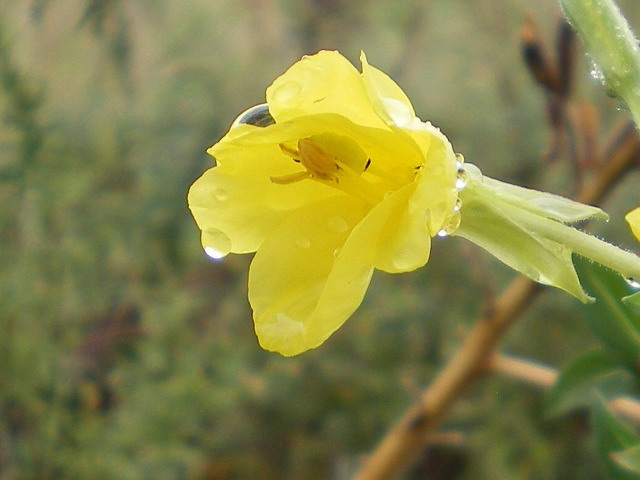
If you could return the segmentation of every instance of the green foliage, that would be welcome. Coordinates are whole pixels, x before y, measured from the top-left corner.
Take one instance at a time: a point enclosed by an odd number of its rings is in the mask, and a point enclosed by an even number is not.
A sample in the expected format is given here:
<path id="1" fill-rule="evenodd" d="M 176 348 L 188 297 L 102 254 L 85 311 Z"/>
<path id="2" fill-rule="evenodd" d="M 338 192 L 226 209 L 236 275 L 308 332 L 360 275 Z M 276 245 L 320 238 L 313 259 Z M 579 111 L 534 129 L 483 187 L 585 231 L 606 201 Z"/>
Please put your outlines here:
<path id="1" fill-rule="evenodd" d="M 594 385 L 599 384 L 604 380 L 621 372 L 621 368 L 608 351 L 601 349 L 596 349 L 583 354 L 572 360 L 562 371 L 558 379 L 547 395 L 547 409 L 550 415 L 559 415 L 579 406 L 584 406 L 590 404 L 590 398 Z"/>
<path id="2" fill-rule="evenodd" d="M 631 307 L 622 302 L 622 298 L 629 293 L 629 287 L 618 273 L 609 270 L 581 259 L 576 259 L 576 265 L 586 290 L 595 296 L 597 301 L 593 306 L 585 310 L 585 320 L 591 329 L 607 350 L 610 355 L 617 359 L 620 365 L 625 367 L 636 375 L 638 374 L 638 353 L 640 349 L 640 318 Z"/>
<path id="3" fill-rule="evenodd" d="M 640 446 L 640 437 L 621 422 L 609 411 L 602 401 L 598 401 L 594 407 L 593 412 L 593 418 L 594 430 L 601 459 L 605 465 L 609 475 L 612 480 L 636 480 L 640 478 L 640 474 L 633 472 L 633 464 L 629 465 L 628 457 L 633 454 L 634 448 Z M 630 453 L 628 449 L 632 449 Z"/>

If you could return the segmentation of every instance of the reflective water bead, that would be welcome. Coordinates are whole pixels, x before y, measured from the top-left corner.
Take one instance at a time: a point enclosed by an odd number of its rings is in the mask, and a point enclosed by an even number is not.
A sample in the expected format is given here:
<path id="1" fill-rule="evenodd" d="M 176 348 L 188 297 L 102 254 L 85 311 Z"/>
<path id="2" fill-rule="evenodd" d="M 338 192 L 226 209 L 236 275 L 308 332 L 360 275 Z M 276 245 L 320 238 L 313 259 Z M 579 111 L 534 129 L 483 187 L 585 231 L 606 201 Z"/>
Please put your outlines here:
<path id="1" fill-rule="evenodd" d="M 287 81 L 277 87 L 273 94 L 274 101 L 285 103 L 292 99 L 299 94 L 302 89 L 301 84 L 295 81 Z"/>
<path id="2" fill-rule="evenodd" d="M 238 125 L 245 124 L 261 127 L 265 127 L 274 124 L 275 122 L 269 111 L 268 105 L 264 103 L 249 108 L 240 114 L 233 122 L 231 128 L 237 127 Z"/>
<path id="3" fill-rule="evenodd" d="M 640 281 L 637 280 L 631 277 L 625 277 L 625 282 L 631 287 L 635 289 L 640 289 Z"/>
<path id="4" fill-rule="evenodd" d="M 337 233 L 343 233 L 348 230 L 348 225 L 347 221 L 343 218 L 338 216 L 331 216 L 327 221 L 327 226 L 330 231 Z"/>
<path id="5" fill-rule="evenodd" d="M 222 202 L 227 200 L 229 196 L 227 191 L 221 188 L 215 190 L 213 194 L 216 200 Z"/>
<path id="6" fill-rule="evenodd" d="M 310 240 L 306 237 L 301 236 L 297 238 L 296 237 L 295 244 L 299 247 L 305 249 L 310 248 L 311 244 Z"/>
<path id="7" fill-rule="evenodd" d="M 229 254 L 231 249 L 231 239 L 223 232 L 216 229 L 209 229 L 202 232 L 201 240 L 205 253 L 211 258 L 217 260 L 222 258 Z"/>
<path id="8" fill-rule="evenodd" d="M 461 190 L 465 188 L 467 186 L 468 178 L 468 174 L 467 172 L 464 168 L 460 167 L 457 170 L 457 176 L 455 186 L 457 190 Z"/>

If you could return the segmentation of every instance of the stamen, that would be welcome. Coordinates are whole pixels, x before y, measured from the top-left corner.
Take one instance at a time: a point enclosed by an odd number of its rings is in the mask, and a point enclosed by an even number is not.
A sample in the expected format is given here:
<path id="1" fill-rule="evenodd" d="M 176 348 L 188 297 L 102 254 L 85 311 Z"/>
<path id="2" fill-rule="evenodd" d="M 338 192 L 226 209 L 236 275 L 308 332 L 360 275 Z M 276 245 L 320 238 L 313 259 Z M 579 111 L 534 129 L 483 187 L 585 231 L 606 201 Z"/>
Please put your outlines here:
<path id="1" fill-rule="evenodd" d="M 326 151 L 312 138 L 303 138 L 298 141 L 298 150 L 283 144 L 279 144 L 280 150 L 286 155 L 302 165 L 306 170 L 280 176 L 271 176 L 270 180 L 274 183 L 281 185 L 292 184 L 307 179 L 313 179 L 373 204 L 378 203 L 383 197 L 383 191 L 379 185 L 374 185 L 361 176 L 373 163 L 369 157 L 366 162 L 362 171 L 354 171 L 348 163 L 340 162 L 337 157 Z"/>
<path id="2" fill-rule="evenodd" d="M 274 183 L 282 185 L 294 183 L 303 180 L 307 178 L 311 178 L 311 173 L 308 171 L 297 172 L 292 174 L 279 176 L 270 176 L 270 180 Z"/>

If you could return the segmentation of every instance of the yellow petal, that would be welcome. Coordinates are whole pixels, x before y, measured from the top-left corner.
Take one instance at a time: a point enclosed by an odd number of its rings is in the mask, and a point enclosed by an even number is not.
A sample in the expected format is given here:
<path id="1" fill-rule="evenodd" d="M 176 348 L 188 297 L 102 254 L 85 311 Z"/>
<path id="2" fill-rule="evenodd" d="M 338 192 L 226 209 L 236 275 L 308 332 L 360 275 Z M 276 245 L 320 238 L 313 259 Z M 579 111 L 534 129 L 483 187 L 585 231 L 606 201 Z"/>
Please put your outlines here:
<path id="1" fill-rule="evenodd" d="M 413 183 L 387 196 L 383 203 L 387 203 L 388 217 L 378 241 L 375 267 L 389 273 L 399 273 L 413 270 L 422 266 L 427 263 L 429 257 L 431 241 L 429 226 L 429 210 L 423 206 L 409 201 L 416 187 Z"/>
<path id="2" fill-rule="evenodd" d="M 365 207 L 354 203 L 348 204 L 336 197 L 307 208 L 300 209 L 263 243 L 256 255 L 250 268 L 249 285 L 249 297 L 253 309 L 256 332 L 263 348 L 290 356 L 321 345 L 359 306 L 366 292 L 377 256 L 379 240 L 384 236 L 395 202 L 383 201 L 365 215 Z"/>
<path id="3" fill-rule="evenodd" d="M 411 200 L 413 204 L 418 205 L 429 210 L 429 227 L 431 236 L 435 236 L 438 232 L 447 225 L 454 213 L 454 209 L 458 196 L 458 191 L 456 190 L 457 166 L 456 156 L 451 145 L 446 137 L 436 128 L 425 122 L 422 131 L 415 131 L 411 134 L 418 138 L 422 135 L 429 135 L 429 146 L 426 152 L 424 166 L 417 179 L 417 186 Z"/>
<path id="4" fill-rule="evenodd" d="M 245 253 L 255 251 L 267 235 L 288 216 L 289 212 L 306 204 L 336 193 L 326 186 L 316 182 L 300 182 L 284 186 L 273 183 L 269 176 L 292 174 L 300 169 L 291 159 L 285 159 L 277 144 L 265 144 L 236 149 L 233 153 L 233 162 L 223 163 L 208 170 L 191 186 L 188 195 L 188 204 L 197 223 L 203 234 L 203 247 L 212 248 L 222 253 Z"/>
<path id="5" fill-rule="evenodd" d="M 639 207 L 626 214 L 625 218 L 627 222 L 628 222 L 633 233 L 636 238 L 640 241 L 640 207 Z"/>
<path id="6" fill-rule="evenodd" d="M 394 125 L 401 128 L 406 127 L 412 123 L 416 117 L 413 107 L 409 99 L 400 87 L 386 74 L 369 64 L 365 54 L 361 51 L 362 75 L 365 91 L 374 110 L 385 123 Z"/>
<path id="7" fill-rule="evenodd" d="M 324 113 L 332 113 L 344 116 L 361 125 L 381 128 L 383 124 L 374 112 L 363 87 L 360 75 L 353 65 L 336 51 L 321 51 L 314 55 L 304 57 L 273 82 L 266 94 L 270 113 L 278 123 L 306 115 Z"/>
<path id="8" fill-rule="evenodd" d="M 331 198 L 295 211 L 265 240 L 252 261 L 249 276 L 249 299 L 254 313 L 255 329 L 262 348 L 289 356 L 297 354 L 319 345 L 349 317 L 362 301 L 372 273 L 371 256 L 372 245 L 364 241 L 359 251 L 353 253 L 350 246 L 346 256 L 341 255 L 347 239 L 367 212 L 362 203 L 347 202 L 339 198 Z"/>

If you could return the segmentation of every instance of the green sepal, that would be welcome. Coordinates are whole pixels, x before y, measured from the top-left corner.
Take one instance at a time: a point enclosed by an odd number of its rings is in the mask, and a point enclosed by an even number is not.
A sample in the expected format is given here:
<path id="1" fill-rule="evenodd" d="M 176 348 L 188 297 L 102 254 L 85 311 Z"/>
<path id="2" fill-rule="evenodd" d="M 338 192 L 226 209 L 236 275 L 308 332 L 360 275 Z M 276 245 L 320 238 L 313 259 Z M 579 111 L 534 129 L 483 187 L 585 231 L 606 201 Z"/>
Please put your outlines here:
<path id="1" fill-rule="evenodd" d="M 561 226 L 565 223 L 595 218 L 608 218 L 600 209 L 553 195 L 507 184 L 484 176 L 476 166 L 465 164 L 468 177 L 467 186 L 459 193 L 462 204 L 462 222 L 455 234 L 474 242 L 512 268 L 537 282 L 563 289 L 585 303 L 594 300 L 582 289 L 572 261 L 572 251 L 566 244 L 544 237 L 534 225 L 541 219 Z M 570 226 L 565 226 L 569 235 L 573 230 Z"/>

